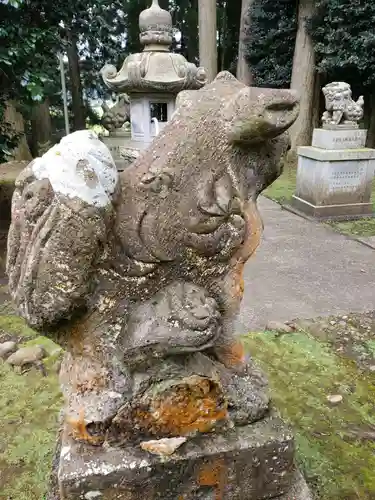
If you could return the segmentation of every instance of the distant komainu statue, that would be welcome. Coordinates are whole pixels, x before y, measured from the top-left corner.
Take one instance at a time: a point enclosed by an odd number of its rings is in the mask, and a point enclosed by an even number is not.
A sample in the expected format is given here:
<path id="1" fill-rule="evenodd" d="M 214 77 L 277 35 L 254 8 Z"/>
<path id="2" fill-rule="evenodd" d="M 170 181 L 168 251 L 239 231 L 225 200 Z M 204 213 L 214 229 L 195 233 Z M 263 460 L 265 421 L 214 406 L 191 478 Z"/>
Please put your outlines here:
<path id="1" fill-rule="evenodd" d="M 292 90 L 251 89 L 224 72 L 202 90 L 179 93 L 175 115 L 149 147 L 130 167 L 119 176 L 107 147 L 90 131 L 76 132 L 29 165 L 18 178 L 14 197 L 7 266 L 10 292 L 21 314 L 33 327 L 47 333 L 67 349 L 60 376 L 66 401 L 64 434 L 59 463 L 59 490 L 62 499 L 96 498 L 137 500 L 143 498 L 170 500 L 208 498 L 239 499 L 298 498 L 288 491 L 295 477 L 293 437 L 287 427 L 270 412 L 265 378 L 246 355 L 242 343 L 234 334 L 234 324 L 243 293 L 242 273 L 246 262 L 258 246 L 263 226 L 255 203 L 259 194 L 281 174 L 280 159 L 290 143 L 286 131 L 298 116 L 298 100 Z M 148 452 L 169 455 L 184 442 L 190 445 L 168 459 L 152 456 Z"/>
<path id="2" fill-rule="evenodd" d="M 322 115 L 323 128 L 359 128 L 358 122 L 362 119 L 363 115 L 364 98 L 361 95 L 356 103 L 352 98 L 352 93 L 350 85 L 344 82 L 332 82 L 324 87 L 322 90 L 325 97 L 326 111 Z"/>
<path id="3" fill-rule="evenodd" d="M 111 107 L 110 107 L 105 103 L 102 104 L 103 114 L 101 122 L 104 128 L 106 128 L 110 133 L 122 127 L 126 122 L 130 120 L 130 104 L 129 97 L 125 94 L 121 94 L 118 99 L 117 103 Z"/>

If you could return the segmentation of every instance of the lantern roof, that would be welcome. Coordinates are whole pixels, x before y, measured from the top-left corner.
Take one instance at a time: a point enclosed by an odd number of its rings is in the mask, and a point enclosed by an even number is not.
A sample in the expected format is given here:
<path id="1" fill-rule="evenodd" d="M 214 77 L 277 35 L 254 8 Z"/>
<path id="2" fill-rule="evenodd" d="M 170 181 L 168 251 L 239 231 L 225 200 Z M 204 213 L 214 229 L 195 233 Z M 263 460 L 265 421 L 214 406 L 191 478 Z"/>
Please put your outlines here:
<path id="1" fill-rule="evenodd" d="M 140 41 L 144 48 L 143 52 L 130 55 L 126 58 L 121 69 L 118 72 L 115 66 L 107 65 L 101 71 L 104 82 L 110 89 L 116 92 L 137 93 L 153 93 L 157 92 L 177 94 L 182 90 L 195 90 L 204 86 L 207 81 L 205 69 L 189 62 L 180 54 L 169 52 L 173 41 L 173 26 L 171 14 L 159 6 L 158 0 L 152 0 L 152 5 L 141 13 L 139 17 Z"/>

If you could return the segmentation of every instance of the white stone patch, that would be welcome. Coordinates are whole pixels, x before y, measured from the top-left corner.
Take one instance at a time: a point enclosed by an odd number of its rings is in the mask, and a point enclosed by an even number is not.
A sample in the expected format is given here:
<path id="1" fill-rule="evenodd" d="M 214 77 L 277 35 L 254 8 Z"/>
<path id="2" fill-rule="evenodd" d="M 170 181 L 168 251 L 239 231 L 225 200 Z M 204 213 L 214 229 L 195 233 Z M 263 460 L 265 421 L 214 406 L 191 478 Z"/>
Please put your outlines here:
<path id="1" fill-rule="evenodd" d="M 95 499 L 101 497 L 102 497 L 102 493 L 98 491 L 91 491 L 87 493 L 86 493 L 84 498 L 87 500 L 90 500 Z"/>
<path id="2" fill-rule="evenodd" d="M 120 393 L 112 391 L 109 391 L 108 394 L 109 397 L 113 399 L 118 399 L 122 398 L 122 395 Z"/>
<path id="3" fill-rule="evenodd" d="M 141 468 L 148 469 L 150 466 L 150 462 L 145 459 L 140 461 L 135 459 L 130 460 L 125 457 L 122 461 L 116 465 L 108 463 L 97 462 L 93 461 L 85 464 L 84 468 L 76 468 L 70 472 L 63 473 L 64 479 L 65 481 L 69 481 L 79 479 L 79 483 L 80 485 L 83 477 L 88 478 L 92 476 L 99 476 L 101 475 L 106 476 L 123 470 L 124 468 L 132 470 L 136 468 L 141 469 Z"/>
<path id="4" fill-rule="evenodd" d="M 66 460 L 70 460 L 70 453 L 71 449 L 70 446 L 63 446 L 61 450 L 61 459 Z"/>
<path id="5" fill-rule="evenodd" d="M 87 130 L 81 130 L 73 133 L 63 138 L 59 144 L 54 146 L 40 158 L 36 159 L 32 165 L 33 173 L 38 180 L 48 178 L 55 193 L 64 195 L 70 198 L 76 197 L 93 206 L 104 207 L 111 203 L 111 199 L 118 181 L 118 172 L 109 150 L 98 138 L 94 132 Z"/>
<path id="6" fill-rule="evenodd" d="M 143 450 L 155 455 L 164 456 L 169 456 L 173 454 L 176 450 L 186 443 L 187 439 L 186 437 L 178 437 L 176 438 L 168 438 L 157 440 L 153 440 L 141 443 L 140 446 Z"/>

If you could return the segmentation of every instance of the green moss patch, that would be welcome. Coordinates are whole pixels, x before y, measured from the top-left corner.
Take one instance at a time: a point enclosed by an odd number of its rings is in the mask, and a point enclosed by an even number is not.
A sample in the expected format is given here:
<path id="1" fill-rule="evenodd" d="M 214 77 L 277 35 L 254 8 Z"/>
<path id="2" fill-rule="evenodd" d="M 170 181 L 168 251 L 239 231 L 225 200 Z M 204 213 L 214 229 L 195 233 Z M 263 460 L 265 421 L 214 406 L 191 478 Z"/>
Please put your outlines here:
<path id="1" fill-rule="evenodd" d="M 354 361 L 359 369 L 373 374 L 375 366 L 375 313 L 371 313 L 354 314 L 346 315 L 338 318 L 333 316 L 328 318 L 317 318 L 314 320 L 303 320 L 297 321 L 297 326 L 302 330 L 311 334 L 319 340 L 328 343 L 338 356 L 345 359 Z"/>
<path id="2" fill-rule="evenodd" d="M 47 358 L 43 360 L 47 376 L 43 376 L 40 370 L 34 368 L 22 375 L 15 372 L 7 365 L 0 360 L 0 499 L 29 500 L 42 500 L 46 492 L 51 468 L 51 464 L 58 426 L 58 416 L 63 404 L 58 378 L 53 368 L 54 363 L 62 356 L 62 351 L 55 343 L 44 337 L 40 336 L 26 325 L 23 319 L 10 314 L 0 315 L 0 339 L 12 338 L 19 342 L 19 346 L 42 345 L 48 354 Z"/>
<path id="3" fill-rule="evenodd" d="M 47 487 L 57 429 L 58 416 L 62 403 L 58 381 L 56 376 L 43 377 L 39 372 L 33 370 L 22 376 L 17 374 L 6 365 L 0 363 L 0 469 L 0 498 L 23 500 L 42 500 Z"/>
<path id="4" fill-rule="evenodd" d="M 51 340 L 43 336 L 37 336 L 37 337 L 22 344 L 22 347 L 35 346 L 42 346 L 45 350 L 50 356 L 56 355 L 61 353 L 62 349 L 56 344 Z"/>
<path id="5" fill-rule="evenodd" d="M 265 190 L 263 194 L 267 197 L 281 204 L 288 204 L 290 203 L 295 192 L 296 186 L 296 175 L 297 171 L 296 167 L 291 167 L 287 166 L 283 173 L 270 187 Z"/>
<path id="6" fill-rule="evenodd" d="M 298 333 L 281 336 L 266 331 L 266 333 L 248 335 L 245 340 L 249 350 L 269 376 L 272 397 L 275 405 L 295 431 L 298 450 L 298 461 L 307 478 L 322 500 L 336 500 L 340 498 L 347 500 L 361 499 L 368 500 L 375 498 L 375 443 L 371 436 L 375 423 L 374 407 L 375 403 L 375 392 L 374 377 L 360 372 L 354 362 L 338 355 L 325 343 L 306 333 Z M 333 407 L 327 400 L 328 395 L 343 395 L 342 403 Z"/>
<path id="7" fill-rule="evenodd" d="M 42 363 L 46 372 L 49 373 L 55 372 L 57 374 L 56 366 L 62 359 L 64 353 L 63 349 L 56 344 L 51 340 L 43 336 L 39 336 L 34 339 L 28 341 L 20 345 L 23 346 L 41 346 L 45 349 L 47 356 L 44 358 Z"/>
<path id="8" fill-rule="evenodd" d="M 28 327 L 23 319 L 17 316 L 9 314 L 10 315 L 0 315 L 0 330 L 13 334 L 17 336 L 29 338 L 33 338 L 38 335 L 35 331 Z"/>
<path id="9" fill-rule="evenodd" d="M 364 218 L 359 220 L 339 222 L 333 221 L 329 222 L 328 225 L 335 230 L 344 234 L 356 236 L 367 237 L 375 236 L 375 218 Z M 375 212 L 375 203 L 373 203 L 374 207 Z"/>

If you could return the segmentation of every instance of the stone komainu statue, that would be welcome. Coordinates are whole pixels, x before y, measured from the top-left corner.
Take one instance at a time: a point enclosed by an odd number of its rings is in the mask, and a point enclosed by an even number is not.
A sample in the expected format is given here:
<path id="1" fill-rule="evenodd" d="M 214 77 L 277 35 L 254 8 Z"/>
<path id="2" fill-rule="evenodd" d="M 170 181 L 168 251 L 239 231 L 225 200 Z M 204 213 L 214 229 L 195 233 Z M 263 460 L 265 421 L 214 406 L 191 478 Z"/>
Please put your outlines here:
<path id="1" fill-rule="evenodd" d="M 233 323 L 239 310 L 243 289 L 242 273 L 245 263 L 258 246 L 263 226 L 256 206 L 257 196 L 281 174 L 280 159 L 289 145 L 287 130 L 298 115 L 298 101 L 293 91 L 248 88 L 227 73 L 221 73 L 215 81 L 198 91 L 179 93 L 176 114 L 142 156 L 119 176 L 108 150 L 91 132 L 81 131 L 66 137 L 40 159 L 33 161 L 18 177 L 13 202 L 7 267 L 11 294 L 21 314 L 31 326 L 51 336 L 67 349 L 60 376 L 66 400 L 66 424 L 73 438 L 93 445 L 138 443 L 146 439 L 193 435 L 247 424 L 260 419 L 268 410 L 269 400 L 264 390 L 265 380 L 245 356 L 241 342 L 235 337 Z"/>
<path id="2" fill-rule="evenodd" d="M 119 96 L 117 103 L 112 106 L 111 108 L 105 103 L 102 104 L 103 114 L 101 121 L 102 125 L 110 132 L 112 132 L 120 128 L 128 121 L 130 121 L 130 103 L 129 98 L 125 93 Z"/>
<path id="3" fill-rule="evenodd" d="M 326 110 L 322 117 L 323 127 L 342 126 L 358 128 L 358 123 L 363 117 L 363 113 L 364 99 L 361 95 L 356 103 L 352 98 L 352 93 L 350 85 L 344 82 L 333 82 L 322 88 L 325 99 Z"/>

